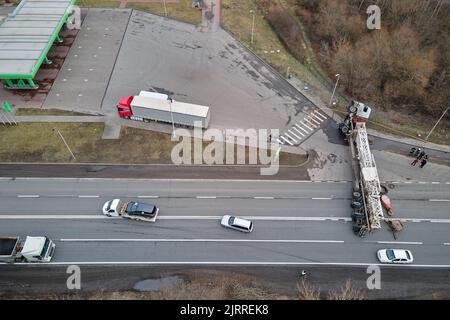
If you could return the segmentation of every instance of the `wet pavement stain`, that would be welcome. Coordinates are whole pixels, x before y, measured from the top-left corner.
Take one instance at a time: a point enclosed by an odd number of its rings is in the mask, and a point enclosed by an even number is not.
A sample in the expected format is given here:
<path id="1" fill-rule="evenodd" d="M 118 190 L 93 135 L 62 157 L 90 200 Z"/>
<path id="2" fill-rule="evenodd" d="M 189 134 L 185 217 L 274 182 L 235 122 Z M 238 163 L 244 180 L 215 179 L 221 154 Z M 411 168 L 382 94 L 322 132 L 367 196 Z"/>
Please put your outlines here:
<path id="1" fill-rule="evenodd" d="M 167 277 L 154 279 L 148 279 L 137 282 L 133 287 L 134 290 L 141 291 L 158 291 L 172 289 L 177 287 L 183 283 L 183 279 L 177 276 L 171 276 Z"/>

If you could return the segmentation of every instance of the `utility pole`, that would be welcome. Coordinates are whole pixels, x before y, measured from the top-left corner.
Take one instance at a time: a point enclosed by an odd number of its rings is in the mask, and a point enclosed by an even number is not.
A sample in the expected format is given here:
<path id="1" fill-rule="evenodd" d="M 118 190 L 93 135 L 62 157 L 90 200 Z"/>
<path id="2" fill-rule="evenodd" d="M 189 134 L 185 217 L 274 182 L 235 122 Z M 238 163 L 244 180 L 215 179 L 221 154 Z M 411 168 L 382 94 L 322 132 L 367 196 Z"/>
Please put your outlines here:
<path id="1" fill-rule="evenodd" d="M 174 138 L 176 137 L 174 123 L 172 109 L 171 104 L 172 106 L 173 99 L 171 98 L 169 98 L 169 103 L 171 118 L 173 131 L 172 132 L 173 139 Z"/>
<path id="2" fill-rule="evenodd" d="M 249 12 L 253 14 L 252 21 L 251 36 L 251 44 L 253 44 L 254 40 L 254 32 L 255 18 L 255 14 L 253 10 L 252 10 Z"/>
<path id="3" fill-rule="evenodd" d="M 163 0 L 164 8 L 165 12 L 165 16 L 167 16 L 167 13 L 166 2 L 167 1 Z"/>
<path id="4" fill-rule="evenodd" d="M 448 110 L 449 108 L 450 110 L 450 107 L 448 107 L 448 109 L 447 107 L 441 116 L 433 127 L 428 134 L 425 139 L 426 140 L 428 140 L 429 137 L 434 130 L 445 115 Z"/>
<path id="5" fill-rule="evenodd" d="M 70 153 L 74 160 L 76 160 L 76 158 L 70 148 L 60 131 L 57 129 L 53 128 L 53 132 L 54 131 L 56 130 L 66 147 Z"/>
<path id="6" fill-rule="evenodd" d="M 332 110 L 332 118 L 334 121 L 334 110 L 332 106 L 332 104 L 331 106 L 334 96 L 335 92 L 337 88 L 340 77 L 340 74 L 336 74 L 335 77 L 337 77 L 336 83 L 331 97 L 329 103 L 329 105 Z"/>

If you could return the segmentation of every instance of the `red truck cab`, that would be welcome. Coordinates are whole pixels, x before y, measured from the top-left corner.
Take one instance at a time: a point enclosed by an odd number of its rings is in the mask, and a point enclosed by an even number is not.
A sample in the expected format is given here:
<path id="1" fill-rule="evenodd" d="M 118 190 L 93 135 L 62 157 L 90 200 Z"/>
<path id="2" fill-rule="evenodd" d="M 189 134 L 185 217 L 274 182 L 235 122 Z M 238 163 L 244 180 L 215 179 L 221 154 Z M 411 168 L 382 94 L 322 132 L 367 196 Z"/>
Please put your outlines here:
<path id="1" fill-rule="evenodd" d="M 117 107 L 118 113 L 121 118 L 130 118 L 133 114 L 132 115 L 131 103 L 134 97 L 132 96 L 128 96 L 126 97 L 122 97 L 119 101 L 116 107 Z"/>

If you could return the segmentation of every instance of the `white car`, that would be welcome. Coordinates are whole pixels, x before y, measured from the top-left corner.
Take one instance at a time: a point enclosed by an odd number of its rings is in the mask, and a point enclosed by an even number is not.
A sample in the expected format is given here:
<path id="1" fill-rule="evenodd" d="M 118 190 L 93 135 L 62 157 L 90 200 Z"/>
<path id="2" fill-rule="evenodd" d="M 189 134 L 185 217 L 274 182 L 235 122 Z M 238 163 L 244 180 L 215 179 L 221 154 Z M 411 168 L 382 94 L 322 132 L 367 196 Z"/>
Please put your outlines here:
<path id="1" fill-rule="evenodd" d="M 377 255 L 378 258 L 381 263 L 404 264 L 413 263 L 413 257 L 411 251 L 402 249 L 380 249 L 382 250 L 378 250 Z"/>
<path id="2" fill-rule="evenodd" d="M 233 216 L 231 215 L 224 215 L 221 220 L 221 225 L 225 227 L 244 232 L 251 232 L 253 229 L 253 224 L 251 221 Z"/>
<path id="3" fill-rule="evenodd" d="M 112 200 L 107 202 L 103 205 L 102 210 L 103 214 L 109 217 L 118 217 L 119 215 L 117 209 L 120 202 L 120 199 L 114 199 Z"/>

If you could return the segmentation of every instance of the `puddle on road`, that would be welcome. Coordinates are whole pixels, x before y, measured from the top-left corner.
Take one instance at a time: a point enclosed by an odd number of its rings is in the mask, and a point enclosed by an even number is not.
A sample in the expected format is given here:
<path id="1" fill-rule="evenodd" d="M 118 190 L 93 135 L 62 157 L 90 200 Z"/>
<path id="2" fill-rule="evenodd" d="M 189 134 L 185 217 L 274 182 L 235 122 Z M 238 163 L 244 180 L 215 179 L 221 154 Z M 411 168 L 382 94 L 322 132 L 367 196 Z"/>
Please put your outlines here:
<path id="1" fill-rule="evenodd" d="M 177 276 L 170 276 L 172 277 L 168 277 L 153 279 L 148 279 L 137 282 L 133 287 L 134 290 L 141 291 L 157 291 L 171 289 L 175 288 L 183 283 L 183 279 Z"/>

